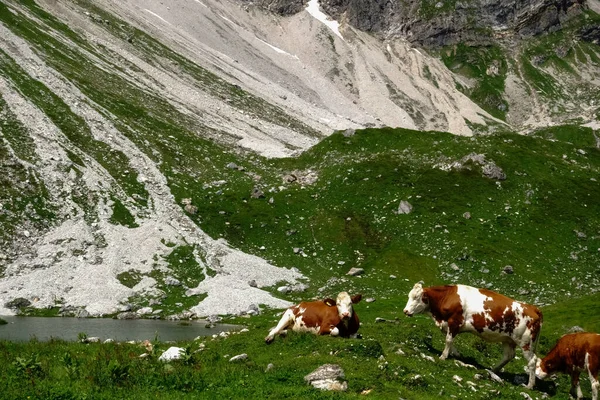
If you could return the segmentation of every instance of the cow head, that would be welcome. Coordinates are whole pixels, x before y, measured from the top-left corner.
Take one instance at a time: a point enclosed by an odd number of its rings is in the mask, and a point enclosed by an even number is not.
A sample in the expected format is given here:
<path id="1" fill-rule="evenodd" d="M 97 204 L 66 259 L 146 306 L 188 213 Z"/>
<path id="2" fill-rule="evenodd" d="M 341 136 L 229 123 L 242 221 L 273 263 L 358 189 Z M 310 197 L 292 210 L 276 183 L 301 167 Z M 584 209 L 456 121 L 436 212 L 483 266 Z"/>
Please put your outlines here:
<path id="1" fill-rule="evenodd" d="M 363 296 L 359 294 L 351 297 L 347 292 L 342 292 L 338 294 L 335 302 L 337 307 L 339 316 L 341 320 L 348 320 L 351 316 L 352 318 L 353 310 L 352 304 L 358 304 Z"/>
<path id="2" fill-rule="evenodd" d="M 414 284 L 413 289 L 409 292 L 408 299 L 407 303 L 404 309 L 404 314 L 410 317 L 410 316 L 421 313 L 427 310 L 429 306 L 427 296 L 424 292 L 421 282 Z"/>
<path id="3" fill-rule="evenodd" d="M 535 374 L 537 378 L 541 379 L 545 379 L 549 373 L 553 371 L 552 369 L 553 367 L 550 362 L 546 361 L 545 363 L 543 359 L 539 358 L 537 360 Z"/>

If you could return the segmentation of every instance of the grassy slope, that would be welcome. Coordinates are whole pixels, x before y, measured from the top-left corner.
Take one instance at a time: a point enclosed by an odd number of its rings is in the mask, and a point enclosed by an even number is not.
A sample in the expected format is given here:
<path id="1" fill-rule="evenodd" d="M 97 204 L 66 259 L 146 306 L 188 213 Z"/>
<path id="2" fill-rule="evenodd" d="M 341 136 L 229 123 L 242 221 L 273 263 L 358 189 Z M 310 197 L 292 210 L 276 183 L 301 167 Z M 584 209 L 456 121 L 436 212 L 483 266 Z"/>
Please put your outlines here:
<path id="1" fill-rule="evenodd" d="M 204 350 L 194 354 L 188 361 L 170 363 L 167 367 L 154 357 L 173 344 L 156 343 L 155 356 L 145 360 L 137 357 L 145 351 L 138 345 L 92 344 L 88 345 L 60 342 L 40 343 L 33 341 L 26 343 L 0 342 L 0 371 L 3 377 L 0 385 L 4 398 L 42 398 L 46 399 L 119 398 L 128 399 L 151 398 L 171 399 L 182 398 L 290 398 L 294 399 L 363 398 L 362 391 L 370 390 L 368 398 L 434 399 L 455 397 L 462 399 L 523 399 L 521 392 L 527 392 L 534 398 L 541 398 L 541 390 L 550 393 L 553 399 L 568 399 L 569 378 L 560 375 L 557 381 L 539 382 L 533 391 L 528 391 L 518 384 L 526 379 L 523 372 L 524 362 L 520 355 L 500 375 L 507 383 L 499 384 L 486 378 L 477 379 L 476 374 L 487 376 L 485 370 L 501 358 L 500 345 L 486 343 L 470 335 L 459 336 L 456 343 L 462 354 L 461 360 L 475 365 L 477 370 L 458 366 L 453 358 L 442 362 L 436 359 L 443 347 L 443 337 L 426 316 L 390 318 L 387 322 L 374 322 L 375 317 L 389 314 L 389 303 L 378 301 L 370 304 L 361 303 L 355 307 L 362 320 L 362 339 L 343 339 L 291 333 L 285 338 L 277 338 L 272 345 L 264 345 L 263 338 L 276 319 L 269 315 L 237 320 L 248 325 L 249 332 L 233 335 L 226 339 L 208 339 Z M 545 308 L 546 321 L 539 353 L 544 355 L 573 322 L 589 330 L 600 331 L 600 322 L 593 307 L 600 299 L 599 293 Z M 349 385 L 348 391 L 342 394 L 322 392 L 305 385 L 303 377 L 325 362 L 342 365 Z M 248 353 L 248 360 L 238 363 L 229 363 L 229 358 L 240 353 Z M 195 351 L 201 347 L 198 342 L 176 344 Z M 589 394 L 588 378 L 583 378 L 583 391 Z M 468 388 L 467 380 L 476 383 L 477 393 Z M 462 387 L 453 380 L 455 375 L 463 378 Z M 425 360 L 423 356 L 435 357 L 435 362 Z M 275 366 L 271 371 L 265 371 L 270 362 Z"/>
<path id="2" fill-rule="evenodd" d="M 361 278 L 339 284 L 381 296 L 396 296 L 398 289 L 405 291 L 417 280 L 424 279 L 428 284 L 456 281 L 477 285 L 486 284 L 515 296 L 520 288 L 528 289 L 524 299 L 547 303 L 569 297 L 579 286 L 598 285 L 598 202 L 600 188 L 595 177 L 600 162 L 591 129 L 565 128 L 580 140 L 576 144 L 511 134 L 476 138 L 463 138 L 441 133 L 420 133 L 401 130 L 364 130 L 349 139 L 340 134 L 332 136 L 299 158 L 273 161 L 272 166 L 281 173 L 270 182 L 266 176 L 261 182 L 265 189 L 281 186 L 281 176 L 291 170 L 318 169 L 319 179 L 313 186 L 286 185 L 286 189 L 269 192 L 263 200 L 249 197 L 253 184 L 243 188 L 228 188 L 223 193 L 208 189 L 203 192 L 205 201 L 199 203 L 198 223 L 213 236 L 222 236 L 246 251 L 260 253 L 282 266 L 296 266 L 313 278 L 313 285 L 323 285 L 331 276 L 343 276 L 351 266 L 365 268 L 365 274 Z M 496 181 L 482 176 L 480 168 L 445 171 L 433 165 L 459 160 L 470 153 L 484 154 L 507 173 L 506 181 Z M 395 213 L 403 198 L 415 206 L 412 214 L 402 216 Z M 500 273 L 505 265 L 512 265 L 516 273 L 508 276 Z M 295 247 L 302 248 L 307 257 L 292 253 Z M 462 270 L 456 273 L 449 267 L 453 262 Z M 470 212 L 472 219 L 463 218 L 464 212 Z M 397 276 L 398 280 L 389 279 L 390 274 Z M 540 135 L 557 135 L 549 131 Z"/>

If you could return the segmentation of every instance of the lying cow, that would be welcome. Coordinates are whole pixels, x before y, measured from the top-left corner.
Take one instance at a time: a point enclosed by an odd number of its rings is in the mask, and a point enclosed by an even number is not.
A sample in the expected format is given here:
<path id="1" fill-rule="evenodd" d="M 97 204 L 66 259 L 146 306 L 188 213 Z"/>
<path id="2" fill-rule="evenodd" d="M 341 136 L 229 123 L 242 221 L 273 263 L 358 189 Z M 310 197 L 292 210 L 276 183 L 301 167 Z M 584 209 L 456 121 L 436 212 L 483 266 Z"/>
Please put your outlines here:
<path id="1" fill-rule="evenodd" d="M 571 387 L 570 394 L 578 399 L 583 397 L 579 381 L 579 377 L 582 370 L 587 370 L 591 382 L 592 390 L 592 400 L 598 400 L 598 390 L 600 386 L 598 379 L 600 368 L 600 334 L 583 332 L 579 333 L 568 334 L 560 338 L 553 349 L 549 352 L 547 356 L 537 362 L 536 374 L 538 378 L 543 379 L 549 374 L 560 372 L 570 374 L 571 378 Z"/>
<path id="2" fill-rule="evenodd" d="M 350 296 L 345 292 L 340 292 L 336 300 L 330 299 L 326 299 L 321 301 L 303 302 L 287 309 L 276 327 L 271 330 L 265 340 L 267 344 L 272 342 L 277 334 L 283 334 L 289 326 L 293 331 L 302 332 L 311 332 L 320 335 L 326 335 L 346 337 L 356 334 L 359 328 L 359 319 L 352 305 L 360 302 L 362 295 Z"/>
<path id="3" fill-rule="evenodd" d="M 521 348 L 528 363 L 529 379 L 527 387 L 531 389 L 535 383 L 535 368 L 536 364 L 535 347 L 539 338 L 542 322 L 542 313 L 537 307 L 516 301 L 502 295 L 486 289 L 479 289 L 464 285 L 451 285 L 423 288 L 421 283 L 417 283 L 410 292 L 404 312 L 408 317 L 420 313 L 427 313 L 432 316 L 438 326 L 446 336 L 445 347 L 440 357 L 443 361 L 450 354 L 459 355 L 453 344 L 455 336 L 463 332 L 474 333 L 487 341 L 503 343 L 503 358 L 492 370 L 497 373 L 510 361 L 514 358 L 516 345 Z"/>

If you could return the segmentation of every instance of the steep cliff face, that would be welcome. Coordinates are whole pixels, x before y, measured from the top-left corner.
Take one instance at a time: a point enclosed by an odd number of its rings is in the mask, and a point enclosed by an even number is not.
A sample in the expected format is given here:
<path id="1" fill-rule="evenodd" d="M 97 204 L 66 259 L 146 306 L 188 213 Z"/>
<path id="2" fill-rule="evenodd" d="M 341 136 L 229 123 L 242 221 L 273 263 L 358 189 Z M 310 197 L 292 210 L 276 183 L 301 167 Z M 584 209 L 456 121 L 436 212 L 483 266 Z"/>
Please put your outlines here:
<path id="1" fill-rule="evenodd" d="M 379 34 L 387 38 L 403 37 L 416 44 L 436 47 L 465 42 L 476 44 L 488 44 L 495 36 L 507 34 L 519 37 L 528 37 L 559 29 L 562 23 L 579 14 L 587 7 L 584 0 L 543 0 L 521 1 L 491 1 L 487 0 L 467 1 L 457 1 L 411 0 L 407 1 L 333 0 L 324 0 L 320 3 L 326 13 L 337 19 L 343 19 L 358 29 Z"/>

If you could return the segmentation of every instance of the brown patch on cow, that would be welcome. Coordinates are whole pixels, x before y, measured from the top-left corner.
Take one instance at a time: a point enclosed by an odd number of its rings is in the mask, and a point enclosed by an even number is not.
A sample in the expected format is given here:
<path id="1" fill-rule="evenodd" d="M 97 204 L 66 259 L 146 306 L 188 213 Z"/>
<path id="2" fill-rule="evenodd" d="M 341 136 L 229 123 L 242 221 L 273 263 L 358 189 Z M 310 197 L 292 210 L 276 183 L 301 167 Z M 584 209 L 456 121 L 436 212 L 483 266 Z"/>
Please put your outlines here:
<path id="1" fill-rule="evenodd" d="M 488 330 L 506 333 L 511 336 L 518 323 L 518 319 L 512 307 L 515 300 L 487 289 L 479 289 L 479 292 L 486 297 L 483 306 L 487 315 L 491 320 L 486 322 Z"/>
<path id="2" fill-rule="evenodd" d="M 472 315 L 473 325 L 474 328 L 477 332 L 482 333 L 486 327 L 487 326 L 487 322 L 484 314 L 482 313 L 477 313 L 479 314 L 474 314 Z"/>
<path id="3" fill-rule="evenodd" d="M 457 285 L 446 285 L 426 288 L 423 289 L 423 301 L 429 305 L 429 310 L 434 318 L 438 323 L 447 322 L 450 331 L 453 336 L 458 334 L 464 322 L 463 310 L 460 299 L 457 293 Z"/>

